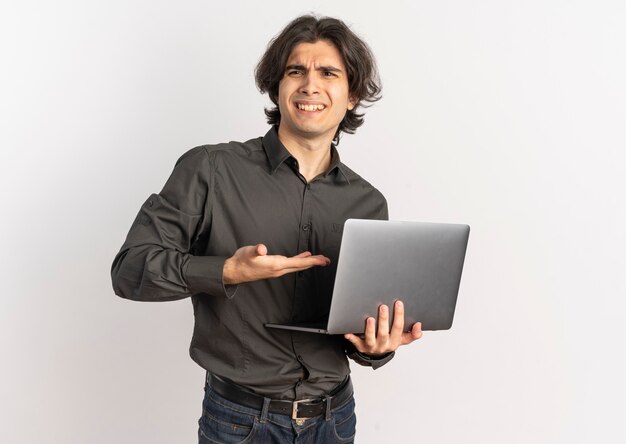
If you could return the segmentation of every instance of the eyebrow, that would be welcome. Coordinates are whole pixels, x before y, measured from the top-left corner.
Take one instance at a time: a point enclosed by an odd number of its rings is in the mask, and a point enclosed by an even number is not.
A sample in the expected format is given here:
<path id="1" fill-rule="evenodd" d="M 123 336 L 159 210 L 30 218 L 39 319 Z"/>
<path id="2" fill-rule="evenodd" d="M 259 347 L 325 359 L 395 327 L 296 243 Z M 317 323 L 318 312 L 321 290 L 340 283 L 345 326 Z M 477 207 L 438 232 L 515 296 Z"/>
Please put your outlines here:
<path id="1" fill-rule="evenodd" d="M 321 66 L 315 69 L 318 71 L 331 72 L 336 72 L 340 73 L 343 71 L 340 69 L 329 65 L 327 66 Z M 286 71 L 294 69 L 298 70 L 305 71 L 307 70 L 305 66 L 296 64 L 292 64 L 285 67 L 285 71 Z"/>

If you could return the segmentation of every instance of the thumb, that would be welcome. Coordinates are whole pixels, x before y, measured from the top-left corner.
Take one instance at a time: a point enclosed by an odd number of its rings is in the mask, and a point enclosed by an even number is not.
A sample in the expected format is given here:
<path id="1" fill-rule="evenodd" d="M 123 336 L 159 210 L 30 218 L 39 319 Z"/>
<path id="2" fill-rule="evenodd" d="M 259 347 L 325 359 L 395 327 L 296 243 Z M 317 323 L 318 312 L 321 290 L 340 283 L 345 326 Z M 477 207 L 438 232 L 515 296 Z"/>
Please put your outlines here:
<path id="1" fill-rule="evenodd" d="M 357 341 L 355 340 L 357 339 L 353 334 L 347 333 L 345 335 L 344 333 L 344 338 L 350 342 L 356 345 Z"/>
<path id="2" fill-rule="evenodd" d="M 255 249 L 255 253 L 259 256 L 263 256 L 267 255 L 267 247 L 263 244 L 258 244 Z"/>

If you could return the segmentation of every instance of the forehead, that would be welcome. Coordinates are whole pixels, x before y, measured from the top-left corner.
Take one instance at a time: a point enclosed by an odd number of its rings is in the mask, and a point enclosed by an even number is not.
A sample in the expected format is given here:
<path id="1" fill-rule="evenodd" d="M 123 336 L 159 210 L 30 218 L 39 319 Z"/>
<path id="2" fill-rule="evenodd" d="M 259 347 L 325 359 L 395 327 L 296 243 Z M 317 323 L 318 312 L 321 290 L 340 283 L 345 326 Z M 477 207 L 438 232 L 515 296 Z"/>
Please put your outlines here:
<path id="1" fill-rule="evenodd" d="M 326 40 L 319 40 L 312 43 L 298 43 L 292 50 L 287 61 L 288 65 L 296 64 L 305 66 L 310 64 L 326 66 L 330 65 L 344 70 L 344 63 L 341 54 L 334 44 Z"/>

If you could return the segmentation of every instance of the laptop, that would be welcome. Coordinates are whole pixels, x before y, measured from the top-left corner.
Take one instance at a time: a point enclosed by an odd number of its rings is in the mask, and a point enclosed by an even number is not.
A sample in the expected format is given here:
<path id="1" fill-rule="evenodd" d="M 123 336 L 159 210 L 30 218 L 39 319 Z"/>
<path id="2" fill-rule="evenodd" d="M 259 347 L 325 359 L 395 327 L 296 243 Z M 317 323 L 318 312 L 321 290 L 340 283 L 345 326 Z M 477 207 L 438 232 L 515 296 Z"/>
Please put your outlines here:
<path id="1" fill-rule="evenodd" d="M 366 318 L 371 317 L 377 318 L 379 305 L 386 304 L 390 309 L 390 326 L 393 321 L 393 303 L 402 299 L 405 309 L 405 331 L 409 331 L 415 322 L 422 322 L 422 330 L 446 330 L 452 326 L 470 229 L 469 225 L 419 222 L 348 219 L 344 226 L 328 320 L 321 324 L 304 323 L 284 324 L 267 323 L 265 327 L 327 334 L 364 333 Z"/>

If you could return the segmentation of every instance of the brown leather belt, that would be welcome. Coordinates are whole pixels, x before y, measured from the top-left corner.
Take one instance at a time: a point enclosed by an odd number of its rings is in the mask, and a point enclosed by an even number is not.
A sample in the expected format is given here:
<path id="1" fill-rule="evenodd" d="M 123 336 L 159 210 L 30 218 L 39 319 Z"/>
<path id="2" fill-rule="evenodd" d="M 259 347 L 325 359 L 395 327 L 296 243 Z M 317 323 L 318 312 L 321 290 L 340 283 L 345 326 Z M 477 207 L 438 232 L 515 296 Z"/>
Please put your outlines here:
<path id="1" fill-rule="evenodd" d="M 329 402 L 331 410 L 341 406 L 347 402 L 353 395 L 353 388 L 349 376 L 344 383 L 332 392 L 329 396 L 315 399 L 306 399 L 294 401 L 270 399 L 268 411 L 272 413 L 287 415 L 294 419 L 302 419 L 309 418 L 321 415 L 325 413 Z M 207 374 L 207 382 L 217 394 L 232 402 L 251 408 L 262 410 L 264 403 L 264 397 L 227 381 L 215 375 Z"/>

